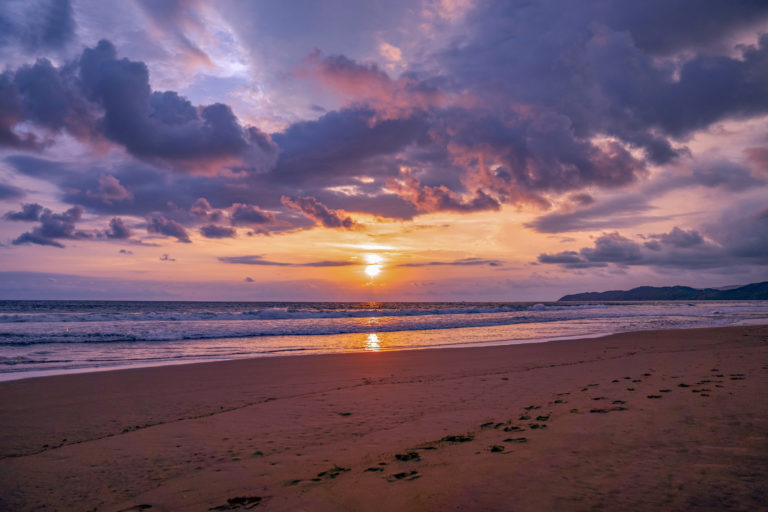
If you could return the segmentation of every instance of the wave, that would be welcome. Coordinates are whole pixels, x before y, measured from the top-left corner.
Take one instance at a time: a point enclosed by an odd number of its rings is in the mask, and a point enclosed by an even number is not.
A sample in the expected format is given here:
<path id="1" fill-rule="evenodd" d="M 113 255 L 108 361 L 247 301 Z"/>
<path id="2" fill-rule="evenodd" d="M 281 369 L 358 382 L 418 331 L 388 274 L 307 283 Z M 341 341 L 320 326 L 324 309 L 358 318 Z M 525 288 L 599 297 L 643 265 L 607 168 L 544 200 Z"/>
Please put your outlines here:
<path id="1" fill-rule="evenodd" d="M 289 321 L 278 319 L 255 321 L 249 320 L 185 321 L 151 321 L 107 323 L 66 323 L 10 324 L 0 325 L 0 346 L 16 346 L 43 344 L 165 342 L 235 338 L 256 338 L 274 336 L 306 336 L 407 331 L 522 325 L 535 323 L 607 321 L 622 319 L 677 316 L 673 310 L 661 314 L 658 310 L 592 308 L 588 309 L 571 307 L 556 309 L 531 309 L 504 313 L 415 315 L 408 316 L 398 315 L 364 318 L 354 317 L 340 318 L 326 317 L 293 319 Z M 714 321 L 728 321 L 721 315 L 693 315 Z"/>
<path id="2" fill-rule="evenodd" d="M 598 309 L 610 307 L 604 304 L 580 305 L 548 305 L 539 303 L 532 305 L 464 306 L 393 308 L 374 308 L 370 309 L 352 308 L 329 309 L 282 307 L 273 307 L 249 309 L 241 311 L 185 311 L 163 312 L 151 311 L 106 313 L 100 312 L 88 312 L 22 313 L 0 314 L 0 323 L 98 322 L 141 321 L 210 321 L 243 320 L 281 320 L 304 319 L 392 317 L 439 315 L 508 313 L 522 311 L 548 311 Z"/>

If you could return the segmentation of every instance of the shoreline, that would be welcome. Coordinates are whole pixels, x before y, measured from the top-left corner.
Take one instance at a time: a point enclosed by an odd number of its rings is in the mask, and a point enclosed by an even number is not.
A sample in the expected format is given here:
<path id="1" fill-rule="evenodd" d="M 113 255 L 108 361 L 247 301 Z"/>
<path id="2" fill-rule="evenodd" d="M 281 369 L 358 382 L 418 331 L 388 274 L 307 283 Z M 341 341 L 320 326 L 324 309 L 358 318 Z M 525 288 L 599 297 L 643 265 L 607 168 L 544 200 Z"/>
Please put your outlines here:
<path id="1" fill-rule="evenodd" d="M 217 363 L 253 359 L 265 359 L 319 356 L 337 354 L 360 354 L 386 352 L 406 352 L 426 350 L 434 350 L 526 345 L 567 341 L 598 339 L 619 334 L 636 333 L 649 333 L 665 331 L 684 331 L 688 330 L 756 326 L 768 325 L 768 319 L 756 319 L 741 321 L 725 327 L 702 327 L 623 331 L 607 333 L 597 333 L 593 335 L 576 335 L 517 340 L 498 340 L 426 346 L 408 347 L 384 348 L 373 350 L 360 350 L 338 351 L 304 353 L 287 351 L 286 353 L 262 353 L 250 354 L 239 357 L 217 358 L 192 358 L 184 360 L 145 361 L 134 364 L 118 364 L 111 366 L 95 366 L 74 368 L 45 369 L 13 372 L 0 372 L 0 383 L 21 380 L 83 374 L 150 368 Z M 399 333 L 409 331 L 393 331 Z M 220 338 L 225 340 L 230 338 Z"/>
<path id="2" fill-rule="evenodd" d="M 501 346 L 256 358 L 23 379 L 0 383 L 0 508 L 19 510 L 139 510 L 143 504 L 154 510 L 243 510 L 253 506 L 266 510 L 443 510 L 462 507 L 472 510 L 541 510 L 585 510 L 602 507 L 621 510 L 690 509 L 702 499 L 707 511 L 725 505 L 753 509 L 768 492 L 768 325 L 622 333 L 597 338 Z"/>

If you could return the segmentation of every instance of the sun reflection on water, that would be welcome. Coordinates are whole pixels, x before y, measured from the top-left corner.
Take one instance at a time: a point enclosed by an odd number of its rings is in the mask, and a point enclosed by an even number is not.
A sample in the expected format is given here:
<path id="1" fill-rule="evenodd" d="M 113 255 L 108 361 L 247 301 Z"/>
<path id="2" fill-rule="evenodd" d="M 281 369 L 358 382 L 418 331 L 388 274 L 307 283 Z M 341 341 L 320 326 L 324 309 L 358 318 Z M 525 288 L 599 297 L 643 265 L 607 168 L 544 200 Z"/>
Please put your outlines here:
<path id="1" fill-rule="evenodd" d="M 365 342 L 365 351 L 380 351 L 380 341 L 376 333 L 372 333 L 367 335 Z"/>

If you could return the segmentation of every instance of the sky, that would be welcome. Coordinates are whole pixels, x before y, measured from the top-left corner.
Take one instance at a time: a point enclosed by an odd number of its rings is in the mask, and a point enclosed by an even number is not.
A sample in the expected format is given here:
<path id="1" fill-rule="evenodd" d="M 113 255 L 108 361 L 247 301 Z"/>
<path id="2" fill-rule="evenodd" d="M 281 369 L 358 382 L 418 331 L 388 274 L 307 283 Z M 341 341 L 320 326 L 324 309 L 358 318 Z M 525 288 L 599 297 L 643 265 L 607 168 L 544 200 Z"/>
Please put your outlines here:
<path id="1" fill-rule="evenodd" d="M 221 1 L 184 0 L 4 0 L 0 8 L 0 299 L 545 301 L 570 293 L 632 288 L 639 285 L 717 287 L 768 280 L 768 4 L 763 0 L 581 0 L 349 0 Z"/>

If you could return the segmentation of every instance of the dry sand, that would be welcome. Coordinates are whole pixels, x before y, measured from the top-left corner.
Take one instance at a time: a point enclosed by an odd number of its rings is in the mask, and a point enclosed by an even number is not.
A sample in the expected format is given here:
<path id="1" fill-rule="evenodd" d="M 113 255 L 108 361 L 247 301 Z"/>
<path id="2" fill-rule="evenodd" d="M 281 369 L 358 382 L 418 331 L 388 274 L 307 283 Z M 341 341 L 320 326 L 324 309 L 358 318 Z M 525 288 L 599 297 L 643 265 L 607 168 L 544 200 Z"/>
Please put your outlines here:
<path id="1" fill-rule="evenodd" d="M 39 378 L 0 383 L 0 510 L 284 510 L 288 511 L 469 510 L 495 511 L 596 510 L 766 510 L 768 499 L 768 326 L 632 333 L 597 339 L 499 347 L 258 359 Z"/>

